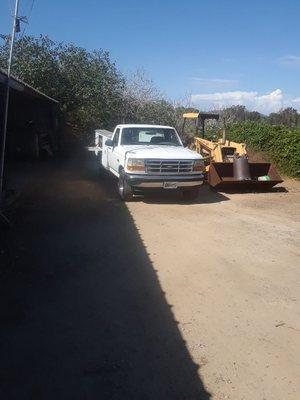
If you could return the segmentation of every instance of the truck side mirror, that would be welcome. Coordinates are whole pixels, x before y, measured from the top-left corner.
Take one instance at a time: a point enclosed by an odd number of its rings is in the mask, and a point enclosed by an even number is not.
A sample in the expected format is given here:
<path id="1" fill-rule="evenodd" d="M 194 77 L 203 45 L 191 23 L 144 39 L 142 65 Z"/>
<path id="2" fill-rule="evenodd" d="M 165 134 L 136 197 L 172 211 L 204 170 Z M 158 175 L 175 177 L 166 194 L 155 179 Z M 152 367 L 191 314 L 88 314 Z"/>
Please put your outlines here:
<path id="1" fill-rule="evenodd" d="M 105 143 L 106 146 L 109 147 L 113 147 L 114 145 L 114 144 L 113 140 L 109 139 L 107 139 Z"/>

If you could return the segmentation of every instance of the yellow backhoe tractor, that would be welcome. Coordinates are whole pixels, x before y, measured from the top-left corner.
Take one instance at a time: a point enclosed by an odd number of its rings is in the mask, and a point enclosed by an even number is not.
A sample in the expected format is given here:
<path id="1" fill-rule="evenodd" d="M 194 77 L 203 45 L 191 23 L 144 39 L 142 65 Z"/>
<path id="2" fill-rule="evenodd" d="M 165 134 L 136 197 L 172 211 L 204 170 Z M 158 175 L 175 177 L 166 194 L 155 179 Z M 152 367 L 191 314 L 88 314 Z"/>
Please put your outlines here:
<path id="1" fill-rule="evenodd" d="M 241 190 L 268 190 L 277 184 L 283 182 L 274 167 L 269 163 L 259 163 L 249 162 L 245 143 L 237 143 L 226 139 L 225 124 L 220 135 L 219 133 L 216 138 L 209 140 L 205 138 L 205 120 L 214 120 L 219 121 L 219 115 L 210 113 L 185 113 L 183 116 L 183 134 L 185 134 L 188 122 L 192 122 L 192 126 L 195 134 L 193 141 L 189 147 L 195 150 L 204 157 L 206 168 L 206 175 L 209 185 L 217 190 L 230 190 L 234 189 Z"/>

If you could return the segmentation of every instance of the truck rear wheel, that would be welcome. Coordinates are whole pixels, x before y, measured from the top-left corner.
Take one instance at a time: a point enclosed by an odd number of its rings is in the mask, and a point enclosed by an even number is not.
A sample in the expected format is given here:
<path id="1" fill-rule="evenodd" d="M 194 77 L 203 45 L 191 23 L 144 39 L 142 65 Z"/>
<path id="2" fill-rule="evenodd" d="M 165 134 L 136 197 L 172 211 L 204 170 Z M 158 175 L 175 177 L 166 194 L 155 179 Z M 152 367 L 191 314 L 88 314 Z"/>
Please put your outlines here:
<path id="1" fill-rule="evenodd" d="M 120 196 L 123 201 L 131 201 L 133 198 L 133 190 L 131 186 L 127 183 L 126 176 L 124 170 L 120 171 L 118 186 Z"/>

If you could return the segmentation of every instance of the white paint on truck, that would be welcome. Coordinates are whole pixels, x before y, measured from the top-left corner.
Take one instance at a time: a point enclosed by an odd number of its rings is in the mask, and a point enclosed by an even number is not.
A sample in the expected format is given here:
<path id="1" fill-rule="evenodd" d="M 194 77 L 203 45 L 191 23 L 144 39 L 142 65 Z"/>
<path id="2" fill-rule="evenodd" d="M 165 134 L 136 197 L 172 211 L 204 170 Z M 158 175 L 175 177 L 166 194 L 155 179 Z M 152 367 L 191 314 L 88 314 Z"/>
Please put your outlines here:
<path id="1" fill-rule="evenodd" d="M 147 188 L 159 188 L 163 189 L 170 188 L 178 189 L 182 188 L 186 189 L 199 187 L 203 181 L 203 172 L 204 166 L 201 155 L 184 147 L 178 134 L 174 128 L 169 126 L 154 125 L 124 124 L 116 127 L 113 133 L 105 130 L 95 130 L 95 144 L 97 149 L 102 150 L 101 159 L 102 166 L 124 182 L 119 182 L 119 188 L 124 184 L 128 190 L 133 190 Z"/>

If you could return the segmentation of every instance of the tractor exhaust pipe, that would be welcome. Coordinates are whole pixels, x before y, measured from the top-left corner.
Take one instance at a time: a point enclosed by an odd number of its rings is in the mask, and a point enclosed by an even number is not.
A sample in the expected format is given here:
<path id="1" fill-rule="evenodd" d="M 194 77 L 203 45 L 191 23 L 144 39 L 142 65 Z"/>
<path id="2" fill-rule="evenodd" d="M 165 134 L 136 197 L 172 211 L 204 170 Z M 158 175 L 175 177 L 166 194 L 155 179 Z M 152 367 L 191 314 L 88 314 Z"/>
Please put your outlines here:
<path id="1" fill-rule="evenodd" d="M 249 164 L 248 159 L 245 155 L 241 156 L 234 156 L 233 165 L 233 171 L 234 179 L 238 181 L 244 181 L 251 180 L 251 177 Z"/>
<path id="2" fill-rule="evenodd" d="M 225 118 L 223 118 L 223 122 L 222 137 L 222 145 L 225 145 L 226 143 L 226 125 Z"/>

